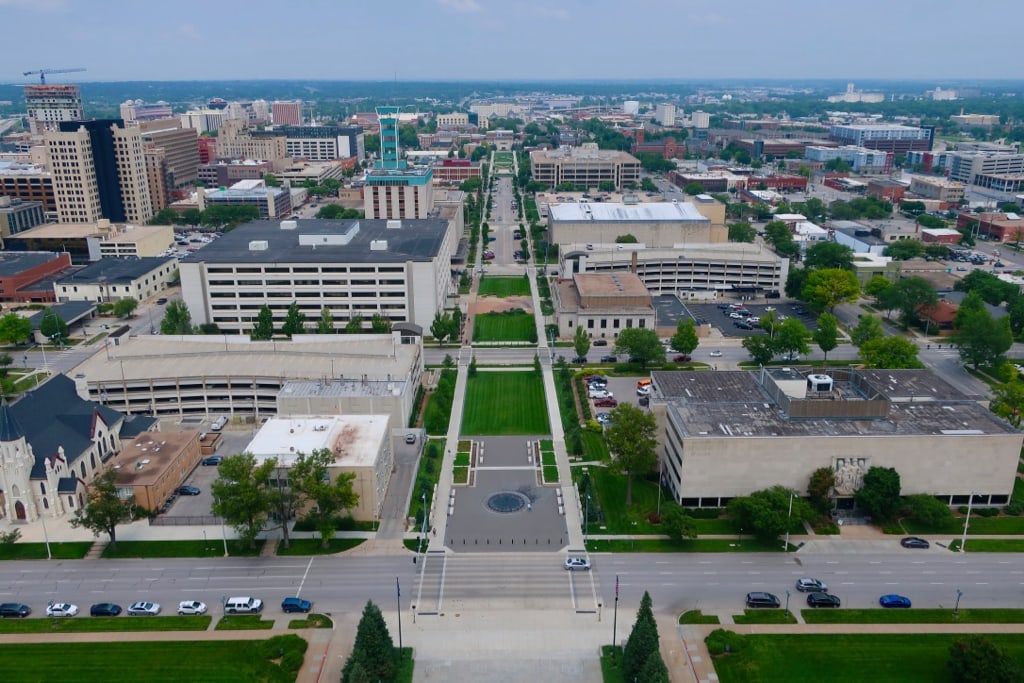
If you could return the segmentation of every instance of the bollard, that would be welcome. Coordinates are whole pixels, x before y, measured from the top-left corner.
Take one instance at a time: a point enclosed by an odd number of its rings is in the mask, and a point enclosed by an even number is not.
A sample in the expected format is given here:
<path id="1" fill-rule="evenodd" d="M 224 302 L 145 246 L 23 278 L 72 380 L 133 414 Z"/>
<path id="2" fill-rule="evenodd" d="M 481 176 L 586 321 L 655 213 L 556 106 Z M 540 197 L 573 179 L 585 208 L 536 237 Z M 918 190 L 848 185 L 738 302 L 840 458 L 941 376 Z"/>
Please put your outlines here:
<path id="1" fill-rule="evenodd" d="M 489 537 L 487 540 L 487 544 L 489 545 Z"/>
<path id="2" fill-rule="evenodd" d="M 499 537 L 499 545 L 502 544 L 502 541 Z"/>

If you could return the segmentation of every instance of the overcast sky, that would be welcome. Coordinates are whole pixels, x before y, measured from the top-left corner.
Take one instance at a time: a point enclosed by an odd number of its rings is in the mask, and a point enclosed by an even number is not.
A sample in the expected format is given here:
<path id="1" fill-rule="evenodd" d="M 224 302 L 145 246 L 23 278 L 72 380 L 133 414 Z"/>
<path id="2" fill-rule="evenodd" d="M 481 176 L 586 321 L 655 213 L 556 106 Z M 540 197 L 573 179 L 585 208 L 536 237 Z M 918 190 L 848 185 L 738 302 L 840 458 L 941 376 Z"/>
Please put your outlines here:
<path id="1" fill-rule="evenodd" d="M 255 79 L 424 80 L 800 78 L 877 79 L 925 79 L 937 84 L 966 79 L 1021 79 L 1019 37 L 1024 18 L 1024 4 L 1014 0 L 855 0 L 851 2 L 820 0 L 280 0 L 0 0 L 0 23 L 4 28 L 2 81 L 25 82 L 20 72 L 42 68 L 87 67 L 86 73 L 50 79 L 82 81 Z"/>

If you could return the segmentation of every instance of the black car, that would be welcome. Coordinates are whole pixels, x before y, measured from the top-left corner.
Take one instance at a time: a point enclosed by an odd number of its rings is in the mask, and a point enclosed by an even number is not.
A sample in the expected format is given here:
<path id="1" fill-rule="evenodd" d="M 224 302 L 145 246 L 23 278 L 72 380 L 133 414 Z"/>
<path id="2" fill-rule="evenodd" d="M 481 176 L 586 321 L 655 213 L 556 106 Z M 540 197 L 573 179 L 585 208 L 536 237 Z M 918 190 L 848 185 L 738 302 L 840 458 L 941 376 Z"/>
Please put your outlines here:
<path id="1" fill-rule="evenodd" d="M 571 362 L 577 364 L 584 364 L 587 362 L 587 358 L 584 356 L 574 356 Z"/>
<path id="2" fill-rule="evenodd" d="M 222 460 L 222 456 L 218 455 L 214 455 L 205 458 L 200 461 L 203 466 L 216 466 L 220 464 Z"/>
<path id="3" fill-rule="evenodd" d="M 617 356 L 611 355 L 606 355 L 600 357 L 600 362 L 605 363 L 613 363 L 617 362 Z"/>
<path id="4" fill-rule="evenodd" d="M 601 346 L 607 346 L 608 344 L 608 340 L 604 339 L 597 339 L 592 342 L 592 345 L 596 347 Z"/>
<path id="5" fill-rule="evenodd" d="M 928 549 L 930 546 L 929 542 L 918 537 L 907 537 L 900 540 L 901 545 L 905 548 L 924 549 Z"/>
<path id="6" fill-rule="evenodd" d="M 98 617 L 99 616 L 114 617 L 119 616 L 122 612 L 122 608 L 120 605 L 112 603 L 99 603 L 91 606 L 90 611 L 90 616 Z"/>
<path id="7" fill-rule="evenodd" d="M 163 305 L 167 303 L 168 299 L 163 297 L 156 299 L 156 304 L 159 305 Z"/>
<path id="8" fill-rule="evenodd" d="M 0 606 L 0 618 L 21 618 L 28 617 L 32 611 L 30 607 L 22 603 L 2 603 Z"/>
<path id="9" fill-rule="evenodd" d="M 814 593 L 810 593 L 807 597 L 807 603 L 809 607 L 816 608 L 822 607 L 829 608 L 837 608 L 841 606 L 840 598 L 834 595 L 827 593 L 816 592 Z"/>
<path id="10" fill-rule="evenodd" d="M 195 496 L 200 495 L 201 492 L 199 488 L 194 486 L 184 485 L 186 486 L 180 486 L 177 491 L 179 495 L 186 496 Z"/>
<path id="11" fill-rule="evenodd" d="M 765 592 L 751 592 L 746 595 L 746 606 L 749 608 L 776 608 L 780 607 L 781 603 L 778 597 L 773 594 Z"/>

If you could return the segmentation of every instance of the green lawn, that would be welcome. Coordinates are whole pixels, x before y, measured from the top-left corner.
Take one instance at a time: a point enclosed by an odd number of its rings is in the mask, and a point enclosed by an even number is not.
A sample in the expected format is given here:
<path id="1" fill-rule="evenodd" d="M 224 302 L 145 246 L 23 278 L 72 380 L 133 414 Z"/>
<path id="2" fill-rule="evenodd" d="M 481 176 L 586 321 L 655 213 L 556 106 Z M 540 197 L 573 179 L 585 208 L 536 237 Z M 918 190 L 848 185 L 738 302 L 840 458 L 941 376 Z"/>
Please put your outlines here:
<path id="1" fill-rule="evenodd" d="M 481 435 L 544 435 L 550 433 L 542 379 L 531 371 L 479 372 L 468 380 L 461 434 L 468 436 Z"/>
<path id="2" fill-rule="evenodd" d="M 665 552 L 782 552 L 782 543 L 776 541 L 766 543 L 752 539 L 744 539 L 738 545 L 735 539 L 698 539 L 677 542 L 666 539 L 653 539 L 629 540 L 625 539 L 603 540 L 587 540 L 586 547 L 589 552 L 641 552 L 648 553 Z"/>
<path id="3" fill-rule="evenodd" d="M 1024 517 L 1001 516 L 985 517 L 972 513 L 968 530 L 968 535 L 1024 535 Z M 902 526 L 908 533 L 925 535 L 934 534 L 958 535 L 962 533 L 965 517 L 956 517 L 941 527 L 929 527 L 915 520 L 907 519 L 901 520 Z"/>
<path id="4" fill-rule="evenodd" d="M 208 629 L 212 616 L 173 616 L 173 606 L 168 606 L 171 612 L 168 616 L 152 618 L 140 617 L 86 617 L 88 605 L 82 604 L 79 608 L 83 611 L 78 617 L 54 619 L 48 618 L 34 618 L 0 621 L 0 633 L 46 633 L 69 632 L 122 632 L 155 631 L 202 631 Z"/>
<path id="5" fill-rule="evenodd" d="M 295 619 L 288 622 L 288 629 L 325 628 L 333 628 L 333 622 L 330 617 L 320 614 L 311 613 L 302 619 Z"/>
<path id="6" fill-rule="evenodd" d="M 543 475 L 545 483 L 557 483 L 559 480 L 558 471 L 556 466 L 552 465 L 553 466 L 543 466 Z"/>
<path id="7" fill-rule="evenodd" d="M 601 655 L 600 660 L 603 683 L 625 683 L 624 672 L 622 668 L 623 649 L 619 646 L 607 645 L 601 646 Z"/>
<path id="8" fill-rule="evenodd" d="M 970 539 L 966 546 L 966 552 L 1024 552 L 1024 539 Z M 959 540 L 953 542 L 959 547 Z M 954 550 L 952 542 L 949 550 Z"/>
<path id="9" fill-rule="evenodd" d="M 514 163 L 514 154 L 511 152 L 494 152 L 494 161 L 493 161 L 495 168 L 502 167 L 512 167 Z"/>
<path id="10" fill-rule="evenodd" d="M 747 636 L 745 647 L 738 653 L 715 658 L 714 663 L 721 683 L 818 683 L 824 680 L 840 680 L 844 683 L 876 683 L 885 682 L 914 683 L 943 683 L 952 681 L 948 666 L 948 647 L 962 636 L 926 634 L 873 634 L 869 635 L 769 635 Z M 985 636 L 1024 664 L 1024 640 L 1017 635 L 992 635 Z"/>
<path id="11" fill-rule="evenodd" d="M 958 617 L 954 618 L 952 609 L 878 609 L 808 609 L 801 612 L 806 623 L 882 623 L 886 624 L 909 623 L 938 623 L 943 624 L 966 623 L 1024 623 L 1024 609 L 960 609 Z"/>
<path id="12" fill-rule="evenodd" d="M 164 642 L 145 642 L 61 643 L 58 647 L 51 643 L 37 643 L 0 646 L 0 666 L 6 682 L 72 680 L 76 683 L 105 683 L 116 680 L 144 680 L 148 683 L 176 683 L 184 680 L 201 681 L 205 683 L 233 683 L 244 681 L 292 683 L 296 676 L 260 655 L 260 641 L 208 641 Z"/>
<path id="13" fill-rule="evenodd" d="M 719 624 L 720 620 L 718 616 L 714 615 L 705 615 L 699 610 L 690 610 L 679 616 L 678 623 L 681 624 Z"/>
<path id="14" fill-rule="evenodd" d="M 476 315 L 474 319 L 474 327 L 473 340 L 477 342 L 498 342 L 503 341 L 536 342 L 536 328 L 533 315 L 521 312 L 510 312 L 508 313 L 487 313 Z"/>
<path id="15" fill-rule="evenodd" d="M 46 543 L 15 543 L 13 544 L 0 544 L 0 560 L 47 559 Z M 93 545 L 92 541 L 76 542 L 50 543 L 50 551 L 53 559 L 82 559 Z"/>
<path id="16" fill-rule="evenodd" d="M 583 430 L 581 433 L 581 438 L 583 445 L 583 456 L 586 461 L 606 461 L 610 459 L 610 455 L 603 434 Z"/>
<path id="17" fill-rule="evenodd" d="M 103 553 L 103 558 L 149 558 L 222 557 L 224 553 L 224 544 L 222 538 L 211 537 L 206 540 L 145 541 L 120 541 L 114 546 L 107 546 Z M 235 540 L 228 539 L 227 543 L 229 556 L 258 556 L 265 542 L 261 540 L 255 541 L 255 548 L 251 548 Z"/>
<path id="18" fill-rule="evenodd" d="M 497 276 L 485 276 L 479 281 L 478 292 L 478 296 L 494 296 L 499 297 L 522 296 L 530 296 L 531 292 L 528 278 L 525 276 L 509 276 L 505 277 Z"/>
<path id="19" fill-rule="evenodd" d="M 223 616 L 217 623 L 214 630 L 220 631 L 237 630 L 268 630 L 272 628 L 274 624 L 274 619 L 264 620 L 260 614 L 248 614 L 240 615 L 234 614 Z"/>
<path id="20" fill-rule="evenodd" d="M 793 624 L 797 623 L 795 617 L 790 613 L 784 610 L 778 609 L 746 609 L 742 615 L 735 615 L 733 619 L 735 624 Z"/>
<path id="21" fill-rule="evenodd" d="M 329 541 L 327 549 L 322 547 L 322 541 L 318 538 L 303 538 L 299 539 L 290 539 L 290 547 L 286 549 L 279 543 L 277 550 L 277 556 L 306 556 L 339 553 L 352 549 L 364 543 L 366 539 L 333 538 Z"/>

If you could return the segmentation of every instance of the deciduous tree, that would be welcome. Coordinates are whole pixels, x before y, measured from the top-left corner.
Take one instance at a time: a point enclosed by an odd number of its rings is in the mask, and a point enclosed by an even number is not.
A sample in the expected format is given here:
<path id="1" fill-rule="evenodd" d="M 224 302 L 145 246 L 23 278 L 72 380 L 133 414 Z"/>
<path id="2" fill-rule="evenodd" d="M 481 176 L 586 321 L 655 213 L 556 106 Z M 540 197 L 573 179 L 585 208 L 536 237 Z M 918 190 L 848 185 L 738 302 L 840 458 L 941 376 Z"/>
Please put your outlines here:
<path id="1" fill-rule="evenodd" d="M 345 325 L 344 330 L 345 334 L 361 334 L 363 331 L 363 316 L 358 314 L 354 314 Z"/>
<path id="2" fill-rule="evenodd" d="M 274 332 L 273 315 L 269 305 L 265 305 L 260 308 L 254 327 L 250 334 L 251 340 L 269 340 L 273 338 Z"/>
<path id="3" fill-rule="evenodd" d="M 28 318 L 24 318 L 16 313 L 9 313 L 0 317 L 0 341 L 10 344 L 20 342 L 29 339 L 32 333 L 31 323 Z"/>
<path id="4" fill-rule="evenodd" d="M 375 313 L 371 319 L 371 331 L 376 334 L 389 334 L 392 330 L 392 321 L 381 313 Z"/>
<path id="5" fill-rule="evenodd" d="M 832 490 L 835 485 L 835 471 L 830 467 L 821 467 L 813 471 L 810 477 L 807 489 L 810 504 L 821 514 L 827 514 L 831 507 L 831 494 Z"/>
<path id="6" fill-rule="evenodd" d="M 68 326 L 61 316 L 54 309 L 50 308 L 45 311 L 40 321 L 39 331 L 45 338 L 53 340 L 62 340 L 67 338 L 68 334 Z"/>
<path id="7" fill-rule="evenodd" d="M 317 324 L 317 334 L 333 334 L 336 332 L 334 324 L 334 319 L 333 315 L 328 307 L 324 306 L 321 311 Z"/>
<path id="8" fill-rule="evenodd" d="M 353 508 L 358 504 L 359 496 L 353 491 L 354 473 L 339 473 L 331 481 L 331 471 L 336 459 L 329 449 L 315 449 L 310 455 L 300 454 L 288 472 L 291 485 L 301 500 L 316 503 L 308 515 L 314 522 L 320 534 L 323 548 L 327 548 L 336 531 L 336 518 L 342 511 Z"/>
<path id="9" fill-rule="evenodd" d="M 752 361 L 760 365 L 765 365 L 771 361 L 775 354 L 775 350 L 773 346 L 772 341 L 769 337 L 760 335 L 746 336 L 742 341 L 742 346 L 749 352 Z"/>
<path id="10" fill-rule="evenodd" d="M 677 323 L 677 328 L 675 333 L 671 339 L 671 348 L 678 352 L 685 354 L 690 354 L 696 349 L 699 344 L 699 340 L 696 332 L 695 323 L 692 318 L 681 318 Z"/>
<path id="11" fill-rule="evenodd" d="M 653 361 L 663 361 L 665 357 L 665 350 L 654 330 L 643 328 L 628 328 L 621 331 L 615 342 L 615 352 L 620 353 L 625 353 L 642 367 Z"/>
<path id="12" fill-rule="evenodd" d="M 824 358 L 827 362 L 827 354 L 838 346 L 839 331 L 837 318 L 830 313 L 824 313 L 818 318 L 816 330 L 813 332 L 812 337 L 815 342 L 824 353 Z"/>
<path id="13" fill-rule="evenodd" d="M 830 269 L 853 270 L 853 249 L 836 242 L 820 241 L 808 248 L 803 260 L 805 268 L 812 270 Z"/>
<path id="14" fill-rule="evenodd" d="M 809 273 L 803 289 L 801 298 L 819 311 L 825 310 L 831 313 L 838 304 L 857 300 L 860 291 L 859 282 L 853 271 L 834 268 L 825 268 L 818 270 L 814 270 Z"/>
<path id="15" fill-rule="evenodd" d="M 871 339 L 860 344 L 861 359 L 867 368 L 878 369 L 919 369 L 924 367 L 917 357 L 919 349 L 914 343 L 902 337 L 891 336 Z"/>
<path id="16" fill-rule="evenodd" d="M 305 315 L 294 300 L 290 305 L 282 326 L 281 332 L 289 337 L 296 335 L 305 333 Z"/>
<path id="17" fill-rule="evenodd" d="M 272 459 L 258 465 L 254 456 L 246 452 L 224 458 L 218 466 L 218 478 L 210 485 L 214 500 L 211 511 L 223 518 L 226 523 L 236 530 L 240 540 L 250 548 L 255 548 L 255 538 L 265 526 L 272 506 L 266 483 L 276 462 Z"/>
<path id="18" fill-rule="evenodd" d="M 139 305 L 138 300 L 132 297 L 126 297 L 115 301 L 113 311 L 118 318 L 130 318 Z"/>
<path id="19" fill-rule="evenodd" d="M 184 301 L 180 300 L 172 300 L 166 306 L 163 319 L 160 326 L 161 333 L 165 335 L 190 335 L 194 333 L 193 325 L 191 319 L 190 313 Z"/>
<path id="20" fill-rule="evenodd" d="M 769 541 L 776 539 L 786 531 L 788 521 L 797 523 L 814 518 L 814 513 L 809 504 L 797 496 L 795 492 L 782 486 L 776 486 L 753 492 L 750 496 L 733 498 L 728 505 L 729 516 L 740 530 L 754 534 L 760 540 Z M 792 513 L 789 512 L 792 495 Z"/>
<path id="21" fill-rule="evenodd" d="M 866 342 L 874 339 L 878 339 L 884 337 L 884 332 L 879 318 L 872 315 L 861 315 L 857 325 L 850 331 L 851 343 L 855 346 L 860 347 Z"/>
<path id="22" fill-rule="evenodd" d="M 626 506 L 632 505 L 632 480 L 634 476 L 643 476 L 652 471 L 657 461 L 655 432 L 656 424 L 654 415 L 628 403 L 621 403 L 611 411 L 611 423 L 605 430 L 605 436 L 609 449 L 615 455 L 610 469 L 626 477 Z"/>
<path id="23" fill-rule="evenodd" d="M 1003 650 L 995 645 L 986 636 L 972 635 L 956 641 L 950 646 L 949 657 L 949 665 L 953 681 L 959 683 L 1018 683 L 1024 675 L 1019 664 Z"/>
<path id="24" fill-rule="evenodd" d="M 108 536 L 112 547 L 116 547 L 116 530 L 119 525 L 134 518 L 136 506 L 133 494 L 123 498 L 119 494 L 118 477 L 119 471 L 112 468 L 106 470 L 95 478 L 89 487 L 88 500 L 85 506 L 76 509 L 71 525 L 77 528 L 81 527 L 90 530 L 96 537 L 105 532 Z"/>
<path id="25" fill-rule="evenodd" d="M 900 492 L 901 482 L 898 472 L 893 468 L 886 468 L 873 466 L 865 473 L 862 486 L 855 494 L 855 500 L 858 506 L 878 521 L 889 521 L 900 508 L 901 504 Z"/>
<path id="26" fill-rule="evenodd" d="M 591 346 L 591 341 L 585 330 L 582 326 L 577 326 L 574 337 L 573 346 L 577 357 L 585 357 L 589 351 Z"/>

